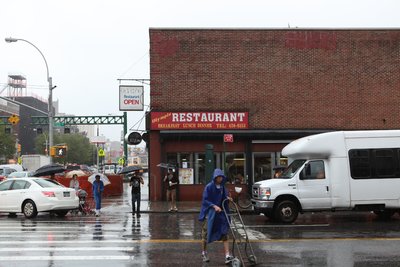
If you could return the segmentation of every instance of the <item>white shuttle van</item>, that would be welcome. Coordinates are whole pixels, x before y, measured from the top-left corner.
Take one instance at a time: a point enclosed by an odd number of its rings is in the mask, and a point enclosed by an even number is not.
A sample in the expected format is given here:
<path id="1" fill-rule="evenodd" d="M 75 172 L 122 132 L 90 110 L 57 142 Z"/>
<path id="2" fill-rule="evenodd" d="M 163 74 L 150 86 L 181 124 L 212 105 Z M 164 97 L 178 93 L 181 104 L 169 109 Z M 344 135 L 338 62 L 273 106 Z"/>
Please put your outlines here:
<path id="1" fill-rule="evenodd" d="M 338 210 L 365 210 L 372 211 L 385 219 L 400 211 L 400 130 L 378 130 L 374 131 L 342 131 L 325 133 L 304 137 L 289 143 L 282 151 L 282 155 L 287 156 L 292 163 L 285 169 L 281 177 L 254 183 L 252 190 L 252 202 L 255 211 L 281 222 L 290 223 L 295 221 L 299 212 L 313 211 Z"/>

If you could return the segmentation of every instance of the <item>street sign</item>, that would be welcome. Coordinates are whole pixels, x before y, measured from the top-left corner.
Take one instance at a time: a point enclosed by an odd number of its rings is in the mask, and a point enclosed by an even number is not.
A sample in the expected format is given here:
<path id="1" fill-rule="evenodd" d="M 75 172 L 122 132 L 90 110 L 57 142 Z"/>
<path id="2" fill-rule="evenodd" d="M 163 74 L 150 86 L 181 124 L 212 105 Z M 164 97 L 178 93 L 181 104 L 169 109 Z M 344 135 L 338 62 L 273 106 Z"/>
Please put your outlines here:
<path id="1" fill-rule="evenodd" d="M 98 152 L 98 156 L 100 157 L 104 157 L 105 155 L 105 153 L 103 149 L 101 147 Z"/>
<path id="2" fill-rule="evenodd" d="M 65 123 L 61 122 L 54 122 L 54 127 L 64 127 L 65 125 Z"/>
<path id="3" fill-rule="evenodd" d="M 20 120 L 20 119 L 17 115 L 13 114 L 14 115 L 11 115 L 8 119 L 9 122 L 14 125 L 18 123 Z"/>
<path id="4" fill-rule="evenodd" d="M 233 135 L 234 134 L 224 134 L 224 142 L 227 143 L 232 143 L 234 142 Z"/>
<path id="5" fill-rule="evenodd" d="M 125 141 L 130 145 L 136 145 L 140 144 L 142 140 L 142 136 L 137 132 L 130 132 L 132 133 L 127 133 L 125 136 Z"/>

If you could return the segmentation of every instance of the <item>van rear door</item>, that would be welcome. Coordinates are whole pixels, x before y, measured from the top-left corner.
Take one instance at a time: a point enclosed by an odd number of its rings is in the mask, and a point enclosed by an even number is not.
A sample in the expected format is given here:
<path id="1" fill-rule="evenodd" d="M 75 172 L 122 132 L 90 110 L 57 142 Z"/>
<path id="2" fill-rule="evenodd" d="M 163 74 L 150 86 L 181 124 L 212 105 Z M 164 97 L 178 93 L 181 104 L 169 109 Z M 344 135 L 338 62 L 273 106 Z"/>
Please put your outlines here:
<path id="1" fill-rule="evenodd" d="M 323 160 L 311 160 L 306 163 L 303 168 L 299 175 L 298 187 L 299 199 L 304 210 L 311 209 L 330 209 L 332 204 L 331 201 L 331 195 L 329 178 L 326 174 L 325 164 Z"/>

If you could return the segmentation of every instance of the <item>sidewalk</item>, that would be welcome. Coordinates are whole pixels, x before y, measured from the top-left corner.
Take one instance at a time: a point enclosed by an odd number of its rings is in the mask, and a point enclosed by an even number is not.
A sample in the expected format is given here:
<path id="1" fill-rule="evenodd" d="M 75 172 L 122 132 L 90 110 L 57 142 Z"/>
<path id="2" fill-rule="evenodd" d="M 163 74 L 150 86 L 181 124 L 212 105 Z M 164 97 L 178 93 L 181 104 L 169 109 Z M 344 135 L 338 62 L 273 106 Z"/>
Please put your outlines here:
<path id="1" fill-rule="evenodd" d="M 131 194 L 130 189 L 125 182 L 124 187 L 123 195 L 119 196 L 106 197 L 102 199 L 102 205 L 105 210 L 118 210 L 119 212 L 128 213 L 132 212 L 131 203 Z M 170 204 L 166 201 L 149 201 L 148 195 L 148 191 L 145 186 L 144 188 L 143 186 L 141 194 L 141 213 L 169 213 Z M 178 201 L 177 203 L 178 213 L 199 213 L 201 206 L 201 201 Z M 241 210 L 241 214 L 249 214 L 253 213 L 252 208 L 245 210 Z"/>

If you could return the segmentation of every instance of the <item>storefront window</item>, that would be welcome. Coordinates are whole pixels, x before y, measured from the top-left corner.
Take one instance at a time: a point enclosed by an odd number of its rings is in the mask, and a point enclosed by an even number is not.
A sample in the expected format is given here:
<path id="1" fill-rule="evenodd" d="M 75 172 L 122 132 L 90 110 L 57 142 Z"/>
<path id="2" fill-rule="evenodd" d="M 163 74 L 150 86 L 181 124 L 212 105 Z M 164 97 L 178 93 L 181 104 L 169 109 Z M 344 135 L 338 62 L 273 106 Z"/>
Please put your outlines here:
<path id="1" fill-rule="evenodd" d="M 178 166 L 176 170 L 180 178 L 184 184 L 206 184 L 210 181 L 211 177 L 205 177 L 205 153 L 167 153 L 167 163 L 171 165 Z M 247 183 L 245 169 L 245 160 L 244 153 L 238 153 L 226 152 L 225 155 L 225 172 L 227 176 L 227 182 L 232 183 L 244 184 Z M 214 161 L 217 169 L 218 168 L 224 169 L 221 163 L 224 162 L 224 153 L 214 153 Z M 178 173 L 180 169 L 181 174 Z"/>
<path id="2" fill-rule="evenodd" d="M 254 166 L 253 171 L 254 169 L 254 182 L 257 182 L 263 180 L 271 179 L 272 175 L 272 170 L 273 166 L 272 162 L 273 162 L 271 154 L 272 153 L 264 152 L 260 153 L 253 153 L 253 162 Z"/>
<path id="3" fill-rule="evenodd" d="M 195 153 L 195 173 L 194 171 L 195 177 L 195 183 L 198 184 L 206 184 L 208 180 L 205 176 L 205 154 L 203 153 Z"/>

